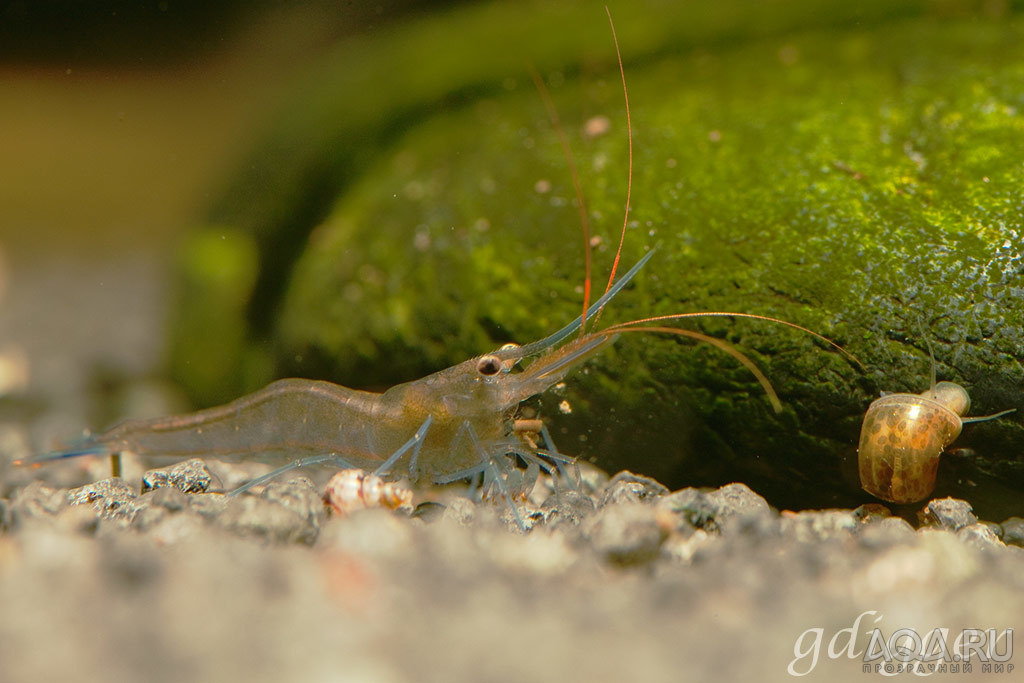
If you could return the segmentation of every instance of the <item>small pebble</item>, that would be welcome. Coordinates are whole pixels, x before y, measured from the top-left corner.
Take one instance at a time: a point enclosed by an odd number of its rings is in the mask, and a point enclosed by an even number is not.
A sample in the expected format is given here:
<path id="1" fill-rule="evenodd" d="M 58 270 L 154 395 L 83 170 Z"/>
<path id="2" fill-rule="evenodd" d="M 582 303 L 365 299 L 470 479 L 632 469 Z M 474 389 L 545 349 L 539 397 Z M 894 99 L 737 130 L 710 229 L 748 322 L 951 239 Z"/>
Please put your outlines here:
<path id="1" fill-rule="evenodd" d="M 999 537 L 990 524 L 982 523 L 977 523 L 962 527 L 956 533 L 957 537 L 970 546 L 981 549 L 993 549 L 1003 547 L 1004 543 L 999 538 Z"/>
<path id="2" fill-rule="evenodd" d="M 1024 520 L 1020 517 L 1010 517 L 1001 524 L 1002 530 L 1002 540 L 1008 545 L 1012 545 L 1024 547 Z"/>
<path id="3" fill-rule="evenodd" d="M 542 507 L 545 517 L 544 525 L 552 529 L 562 525 L 577 526 L 597 509 L 597 505 L 592 497 L 584 493 L 570 490 L 571 491 L 562 491 L 555 495 L 550 496 L 545 502 Z"/>
<path id="4" fill-rule="evenodd" d="M 859 521 L 869 523 L 892 517 L 890 509 L 884 505 L 876 503 L 868 503 L 860 506 L 852 511 L 855 518 Z"/>
<path id="5" fill-rule="evenodd" d="M 150 501 L 140 501 L 136 508 L 131 524 L 132 528 L 140 532 L 147 532 L 162 522 L 172 514 L 168 509 L 160 506 L 152 505 Z"/>
<path id="6" fill-rule="evenodd" d="M 638 502 L 668 494 L 669 490 L 654 479 L 634 474 L 628 471 L 621 471 L 613 477 L 605 486 L 600 498 L 599 507 L 603 507 L 607 505 L 629 502 Z"/>
<path id="7" fill-rule="evenodd" d="M 909 522 L 899 517 L 889 517 L 868 523 L 862 522 L 856 530 L 857 539 L 862 546 L 869 548 L 883 548 L 905 543 L 914 537 L 915 531 Z"/>
<path id="8" fill-rule="evenodd" d="M 476 516 L 476 505 L 470 500 L 466 498 L 455 498 L 447 504 L 442 517 L 442 521 L 450 521 L 455 523 L 460 526 L 468 526 L 472 524 Z"/>
<path id="9" fill-rule="evenodd" d="M 668 532 L 658 520 L 656 510 L 652 507 L 638 502 L 628 502 L 602 508 L 584 522 L 581 528 L 583 536 L 590 544 L 593 549 L 610 563 L 622 566 L 644 564 L 657 558 L 662 544 L 668 536 Z"/>
<path id="10" fill-rule="evenodd" d="M 326 510 L 319 492 L 308 478 L 300 477 L 286 482 L 270 482 L 260 494 L 261 498 L 278 504 L 294 513 L 311 525 L 314 529 L 318 529 L 326 517 Z"/>
<path id="11" fill-rule="evenodd" d="M 919 514 L 922 526 L 936 527 L 952 531 L 956 531 L 964 527 L 977 523 L 978 519 L 973 513 L 973 508 L 966 500 L 950 498 L 937 499 L 931 500 Z"/>
<path id="12" fill-rule="evenodd" d="M 717 509 L 705 494 L 697 489 L 690 487 L 669 494 L 660 499 L 657 503 L 658 508 L 677 515 L 681 521 L 690 526 L 701 529 L 717 530 L 714 520 Z"/>
<path id="13" fill-rule="evenodd" d="M 173 512 L 181 511 L 189 506 L 191 498 L 179 489 L 173 486 L 158 488 L 139 497 L 139 502 L 146 501 L 151 505 L 155 507 L 160 507 Z"/>
<path id="14" fill-rule="evenodd" d="M 744 484 L 740 483 L 731 483 L 706 494 L 708 500 L 716 509 L 716 519 L 721 523 L 726 520 L 744 518 L 762 518 L 771 515 L 771 507 L 764 498 L 757 494 Z"/>
<path id="15" fill-rule="evenodd" d="M 245 495 L 230 499 L 225 510 L 215 520 L 223 528 L 239 535 L 250 536 L 274 542 L 290 543 L 295 542 L 310 544 L 314 542 L 319 529 L 310 519 L 278 502 L 260 497 Z"/>
<path id="16" fill-rule="evenodd" d="M 787 510 L 781 513 L 781 528 L 784 534 L 790 535 L 800 542 L 808 542 L 824 540 L 834 538 L 848 538 L 858 527 L 858 522 L 853 510 L 815 510 L 803 511 L 795 513 Z"/>
<path id="17" fill-rule="evenodd" d="M 101 515 L 94 507 L 86 505 L 74 505 L 62 509 L 55 517 L 54 521 L 56 529 L 70 533 L 90 535 L 95 533 L 99 526 Z"/>
<path id="18" fill-rule="evenodd" d="M 217 477 L 211 473 L 205 462 L 198 458 L 194 458 L 162 468 L 154 469 L 145 472 L 142 479 L 142 493 L 164 487 L 174 487 L 187 494 L 208 492 L 214 489 L 219 489 L 221 485 Z"/>
<path id="19" fill-rule="evenodd" d="M 38 481 L 16 490 L 6 506 L 3 526 L 9 530 L 16 529 L 26 521 L 52 518 L 68 505 L 68 490 L 52 488 Z"/>
<path id="20" fill-rule="evenodd" d="M 227 508 L 230 498 L 221 493 L 210 493 L 208 494 L 196 494 L 188 496 L 189 509 L 195 512 L 205 518 L 211 520 L 216 518 Z"/>
<path id="21" fill-rule="evenodd" d="M 425 501 L 416 506 L 410 516 L 415 519 L 419 519 L 428 524 L 439 520 L 443 517 L 446 507 L 444 504 L 432 501 Z"/>
<path id="22" fill-rule="evenodd" d="M 760 535 L 769 533 L 768 529 L 773 526 L 772 510 L 767 501 L 743 484 L 733 483 L 709 492 L 702 492 L 693 488 L 682 489 L 659 500 L 659 506 L 680 515 L 689 525 L 711 532 L 721 531 L 726 527 L 737 531 L 744 530 L 751 530 Z"/>
<path id="23" fill-rule="evenodd" d="M 714 534 L 710 534 L 702 529 L 696 529 L 691 535 L 673 534 L 666 540 L 661 549 L 661 555 L 667 559 L 685 563 L 690 563 L 698 558 L 717 542 L 721 538 Z"/>
<path id="24" fill-rule="evenodd" d="M 135 513 L 131 524 L 136 530 L 145 532 L 151 529 L 171 515 L 182 511 L 189 507 L 189 497 L 173 486 L 159 488 L 143 494 L 136 501 L 134 505 Z"/>
<path id="25" fill-rule="evenodd" d="M 129 518 L 135 513 L 132 504 L 136 498 L 134 491 L 122 478 L 109 478 L 70 490 L 67 494 L 68 503 L 72 506 L 91 504 L 94 509 L 99 512 L 103 518 Z"/>

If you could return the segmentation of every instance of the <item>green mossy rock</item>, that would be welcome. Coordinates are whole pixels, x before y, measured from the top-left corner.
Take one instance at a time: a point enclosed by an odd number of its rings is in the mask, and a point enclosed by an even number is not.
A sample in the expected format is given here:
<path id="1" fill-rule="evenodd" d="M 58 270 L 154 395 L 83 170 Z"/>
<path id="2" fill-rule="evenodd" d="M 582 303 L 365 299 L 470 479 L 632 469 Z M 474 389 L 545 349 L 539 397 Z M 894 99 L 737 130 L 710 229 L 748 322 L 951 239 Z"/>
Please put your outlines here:
<path id="1" fill-rule="evenodd" d="M 767 373 L 785 405 L 777 415 L 749 372 L 721 351 L 680 338 L 630 334 L 539 400 L 561 448 L 609 468 L 641 471 L 675 487 L 742 480 L 778 506 L 854 505 L 869 500 L 855 478 L 856 445 L 862 413 L 879 391 L 926 390 L 932 344 L 940 377 L 966 385 L 980 414 L 1024 405 L 1024 229 L 1021 225 L 1024 146 L 1024 19 L 1006 5 L 991 15 L 954 3 L 864 3 L 854 12 L 841 3 L 773 4 L 733 2 L 713 16 L 686 9 L 615 10 L 632 108 L 634 151 L 633 202 L 623 259 L 626 267 L 654 246 L 659 253 L 602 316 L 601 325 L 639 317 L 707 310 L 741 311 L 785 319 L 833 338 L 863 361 L 863 370 L 808 336 L 772 323 L 714 318 L 688 325 L 733 343 Z M 240 301 L 249 308 L 242 331 L 207 344 L 194 331 L 178 335 L 174 362 L 201 402 L 221 401 L 279 374 L 327 378 L 350 386 L 377 387 L 415 378 L 509 342 L 539 339 L 579 313 L 582 298 L 583 244 L 567 163 L 523 62 L 533 59 L 548 82 L 577 160 L 594 235 L 594 289 L 603 289 L 620 226 L 628 166 L 624 109 L 612 42 L 599 8 L 573 6 L 526 20 L 503 4 L 488 4 L 409 24 L 360 49 L 408 58 L 434 44 L 451 48 L 423 63 L 424 82 L 409 92 L 383 79 L 349 120 L 324 117 L 340 81 L 329 79 L 295 105 L 292 121 L 308 122 L 301 146 L 294 130 L 266 146 L 303 152 L 286 163 L 265 150 L 260 157 L 277 184 L 259 214 L 230 208 L 245 205 L 243 191 L 230 192 L 214 217 L 253 235 L 264 257 L 259 279 L 238 268 L 247 297 L 192 290 L 181 315 L 214 320 L 221 305 L 237 323 Z M 1024 417 L 968 426 L 956 453 L 945 456 L 936 493 L 969 498 L 983 516 L 1018 514 L 1024 482 Z M 503 20 L 524 40 L 515 45 L 480 42 Z"/>

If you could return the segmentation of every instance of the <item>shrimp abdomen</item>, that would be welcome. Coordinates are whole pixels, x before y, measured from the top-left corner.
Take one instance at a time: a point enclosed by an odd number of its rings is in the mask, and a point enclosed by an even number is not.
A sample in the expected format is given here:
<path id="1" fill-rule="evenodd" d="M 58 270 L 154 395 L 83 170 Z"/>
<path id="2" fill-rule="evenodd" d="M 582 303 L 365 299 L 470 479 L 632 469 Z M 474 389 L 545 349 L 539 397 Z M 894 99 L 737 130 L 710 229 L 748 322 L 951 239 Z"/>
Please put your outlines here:
<path id="1" fill-rule="evenodd" d="M 279 461 L 284 457 L 301 457 L 312 454 L 336 453 L 355 466 L 372 467 L 385 459 L 389 453 L 379 453 L 372 426 L 379 401 L 379 394 L 349 389 L 329 382 L 298 379 L 278 380 L 258 391 L 227 404 L 188 414 L 150 419 L 125 420 L 106 431 L 90 438 L 86 447 L 39 456 L 38 461 L 85 454 L 132 452 L 141 455 L 181 458 L 194 457 Z"/>

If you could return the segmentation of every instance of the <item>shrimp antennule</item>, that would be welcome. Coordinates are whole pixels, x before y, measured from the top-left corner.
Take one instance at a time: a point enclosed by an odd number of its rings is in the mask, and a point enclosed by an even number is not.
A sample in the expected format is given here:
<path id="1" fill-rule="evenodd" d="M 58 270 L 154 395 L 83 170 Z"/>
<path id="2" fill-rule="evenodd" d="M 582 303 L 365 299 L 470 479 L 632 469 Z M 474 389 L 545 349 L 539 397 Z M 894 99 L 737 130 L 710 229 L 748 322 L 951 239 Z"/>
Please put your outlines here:
<path id="1" fill-rule="evenodd" d="M 583 316 L 581 315 L 556 332 L 542 339 L 517 347 L 498 351 L 493 354 L 502 359 L 523 358 L 541 353 L 561 343 L 581 327 Z M 590 306 L 587 312 L 588 316 L 600 310 L 630 282 L 646 264 L 655 253 L 655 249 L 651 249 L 617 282 L 601 297 Z"/>
<path id="2" fill-rule="evenodd" d="M 89 455 L 105 455 L 110 453 L 110 449 L 106 446 L 102 445 L 82 445 L 80 446 L 61 450 L 57 450 L 44 453 L 31 457 L 15 460 L 11 463 L 16 466 L 22 466 L 35 467 L 47 462 Z"/>

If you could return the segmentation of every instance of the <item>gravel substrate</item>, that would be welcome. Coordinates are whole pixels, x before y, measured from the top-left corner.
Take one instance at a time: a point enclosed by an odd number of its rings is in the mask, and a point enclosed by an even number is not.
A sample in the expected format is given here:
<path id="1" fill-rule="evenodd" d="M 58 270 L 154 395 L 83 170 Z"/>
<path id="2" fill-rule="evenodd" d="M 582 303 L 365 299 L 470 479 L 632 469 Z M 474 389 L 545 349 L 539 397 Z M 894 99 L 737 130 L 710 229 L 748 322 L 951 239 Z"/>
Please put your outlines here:
<path id="1" fill-rule="evenodd" d="M 977 521 L 965 500 L 931 500 L 913 525 L 877 504 L 853 510 L 777 511 L 743 484 L 670 492 L 653 480 L 625 472 L 608 479 L 589 471 L 582 489 L 554 492 L 542 480 L 519 510 L 530 531 L 520 532 L 505 502 L 477 502 L 442 491 L 426 495 L 412 513 L 369 508 L 343 517 L 329 515 L 319 490 L 305 476 L 270 484 L 257 495 L 226 496 L 213 490 L 221 476 L 198 460 L 142 474 L 148 490 L 111 478 L 69 489 L 34 482 L 11 489 L 0 503 L 4 528 L 0 539 L 0 682 L 74 679 L 78 681 L 280 681 L 781 680 L 809 670 L 831 680 L 866 680 L 861 659 L 875 627 L 887 638 L 898 629 L 1013 629 L 1024 612 L 1024 555 L 1019 518 L 996 524 Z M 858 634 L 852 649 L 845 633 L 828 649 L 835 634 L 852 626 Z M 812 656 L 817 627 L 822 629 L 816 663 Z"/>

